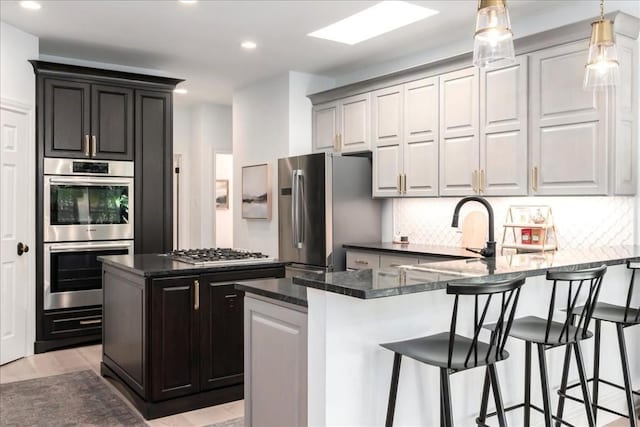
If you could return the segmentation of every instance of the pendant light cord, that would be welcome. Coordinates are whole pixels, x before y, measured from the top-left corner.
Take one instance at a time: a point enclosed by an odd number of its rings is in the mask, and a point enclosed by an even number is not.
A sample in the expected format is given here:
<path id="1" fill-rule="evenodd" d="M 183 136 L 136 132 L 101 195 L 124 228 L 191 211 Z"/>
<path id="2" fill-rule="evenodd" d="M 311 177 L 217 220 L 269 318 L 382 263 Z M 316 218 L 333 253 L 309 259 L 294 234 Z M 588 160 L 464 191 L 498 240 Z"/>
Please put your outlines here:
<path id="1" fill-rule="evenodd" d="M 603 21 L 604 19 L 604 0 L 600 0 L 600 20 Z"/>

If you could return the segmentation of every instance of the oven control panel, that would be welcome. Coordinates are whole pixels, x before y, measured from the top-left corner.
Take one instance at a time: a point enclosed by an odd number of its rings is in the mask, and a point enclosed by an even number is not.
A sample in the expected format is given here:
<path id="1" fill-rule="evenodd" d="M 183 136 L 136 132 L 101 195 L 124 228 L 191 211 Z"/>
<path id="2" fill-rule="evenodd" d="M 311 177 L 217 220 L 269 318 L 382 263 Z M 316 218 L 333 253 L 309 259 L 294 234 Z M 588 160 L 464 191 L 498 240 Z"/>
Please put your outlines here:
<path id="1" fill-rule="evenodd" d="M 105 162 L 93 162 L 73 161 L 72 171 L 75 173 L 83 173 L 102 174 L 109 175 L 109 163 Z"/>

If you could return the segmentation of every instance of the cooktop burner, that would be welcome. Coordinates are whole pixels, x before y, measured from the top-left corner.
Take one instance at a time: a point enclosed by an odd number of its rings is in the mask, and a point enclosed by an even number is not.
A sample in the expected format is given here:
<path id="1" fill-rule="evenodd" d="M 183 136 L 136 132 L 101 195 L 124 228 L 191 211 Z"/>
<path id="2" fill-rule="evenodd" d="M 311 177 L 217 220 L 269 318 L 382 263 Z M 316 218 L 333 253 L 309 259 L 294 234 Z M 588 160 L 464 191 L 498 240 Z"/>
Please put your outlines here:
<path id="1" fill-rule="evenodd" d="M 258 263 L 267 263 L 275 261 L 275 259 L 259 252 L 252 252 L 245 250 L 226 248 L 210 248 L 206 249 L 197 249 L 177 250 L 167 253 L 166 255 L 177 261 L 197 265 L 236 265 Z"/>

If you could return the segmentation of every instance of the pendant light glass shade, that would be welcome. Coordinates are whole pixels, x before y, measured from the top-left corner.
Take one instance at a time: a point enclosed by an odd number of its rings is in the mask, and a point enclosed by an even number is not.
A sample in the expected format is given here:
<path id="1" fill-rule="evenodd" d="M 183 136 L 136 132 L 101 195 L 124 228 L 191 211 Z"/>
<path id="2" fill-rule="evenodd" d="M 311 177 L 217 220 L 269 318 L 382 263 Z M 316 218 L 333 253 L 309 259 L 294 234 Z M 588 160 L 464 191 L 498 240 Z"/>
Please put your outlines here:
<path id="1" fill-rule="evenodd" d="M 473 64 L 479 67 L 493 68 L 508 65 L 515 62 L 515 56 L 513 40 L 506 0 L 480 0 L 477 13 L 476 24 L 476 30 L 474 40 Z"/>
<path id="2" fill-rule="evenodd" d="M 584 86 L 585 89 L 605 89 L 617 85 L 619 78 L 619 65 L 616 48 L 612 21 L 605 19 L 601 15 L 601 19 L 592 23 L 592 31 L 587 64 L 585 65 Z"/>

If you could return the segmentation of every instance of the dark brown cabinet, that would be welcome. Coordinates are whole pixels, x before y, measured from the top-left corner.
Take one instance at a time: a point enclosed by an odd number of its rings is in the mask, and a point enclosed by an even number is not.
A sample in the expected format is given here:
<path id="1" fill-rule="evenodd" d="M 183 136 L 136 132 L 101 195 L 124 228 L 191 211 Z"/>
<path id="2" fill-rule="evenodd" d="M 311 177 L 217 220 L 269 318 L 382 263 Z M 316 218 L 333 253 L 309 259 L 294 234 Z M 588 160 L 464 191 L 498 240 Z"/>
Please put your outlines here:
<path id="1" fill-rule="evenodd" d="M 163 400 L 194 393 L 199 390 L 199 360 L 198 353 L 199 349 L 198 334 L 199 321 L 198 298 L 198 276 L 155 279 L 152 281 L 151 300 L 151 324 L 150 339 L 151 351 L 154 356 L 154 362 L 151 366 L 151 396 L 153 400 Z"/>
<path id="2" fill-rule="evenodd" d="M 133 160 L 134 138 L 134 92 L 131 88 L 93 84 L 91 88 L 91 131 L 91 158 L 96 159 L 123 160 Z"/>
<path id="3" fill-rule="evenodd" d="M 255 279 L 284 277 L 284 264 L 248 266 L 220 269 L 213 268 L 202 274 L 194 275 L 165 272 L 159 278 L 143 272 L 134 274 L 128 269 L 106 262 L 103 266 L 104 317 L 103 322 L 103 353 L 102 374 L 114 379 L 116 384 L 141 412 L 148 419 L 236 400 L 243 399 L 244 369 L 243 339 L 244 335 L 243 292 L 235 289 L 235 282 Z"/>
<path id="4" fill-rule="evenodd" d="M 44 82 L 44 102 L 42 106 L 42 113 L 44 117 L 44 127 L 43 131 L 44 143 L 44 155 L 50 157 L 88 158 L 90 154 L 91 114 L 90 100 L 91 96 L 90 84 L 70 80 L 52 79 L 46 78 Z"/>
<path id="5" fill-rule="evenodd" d="M 135 96 L 136 116 L 135 175 L 135 208 L 136 214 L 134 226 L 135 230 L 135 253 L 165 253 L 173 249 L 172 206 L 171 200 L 172 194 L 172 95 L 168 93 L 137 90 Z"/>
<path id="6" fill-rule="evenodd" d="M 44 139 L 45 156 L 50 157 L 80 158 L 110 160 L 133 160 L 134 116 L 134 108 L 133 89 L 122 87 L 93 84 L 76 80 L 53 79 L 45 78 L 44 83 L 44 110 L 45 120 Z"/>

